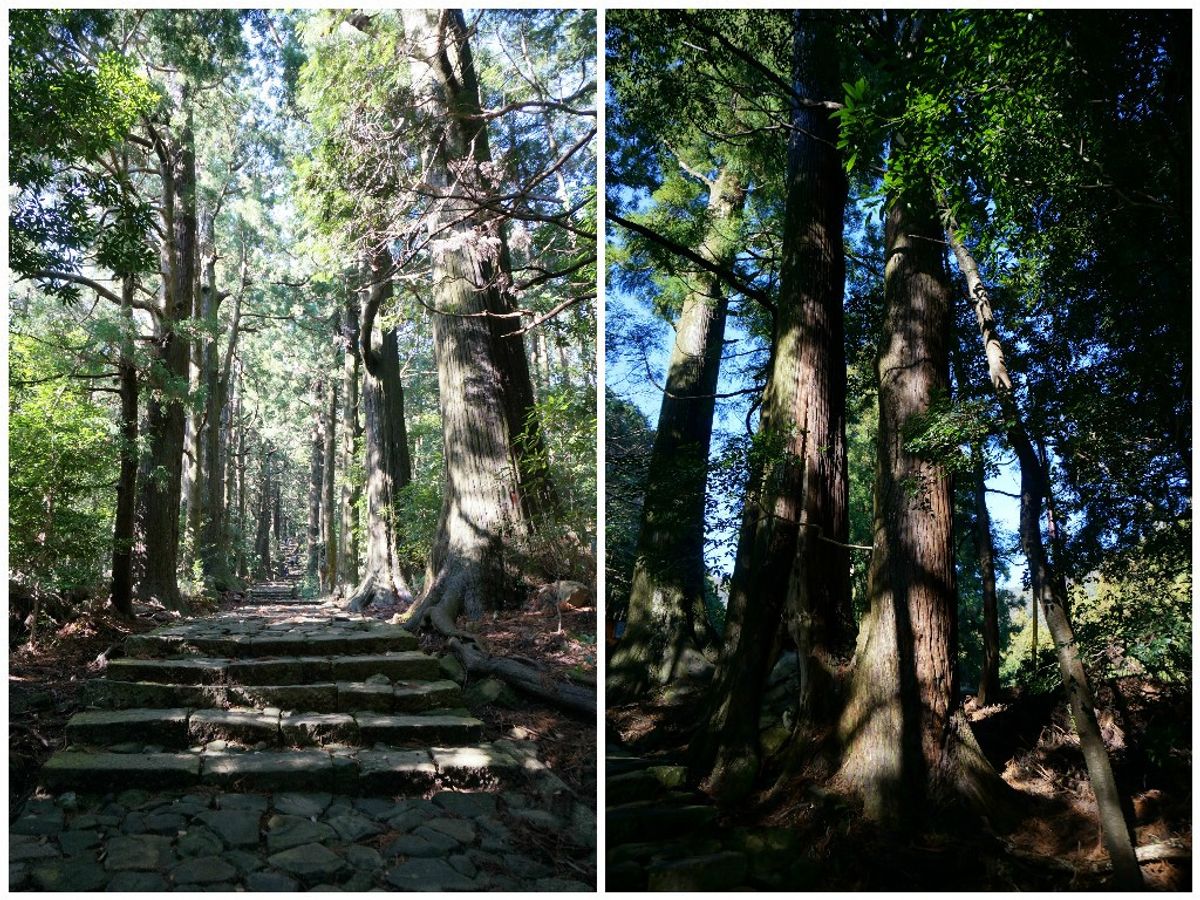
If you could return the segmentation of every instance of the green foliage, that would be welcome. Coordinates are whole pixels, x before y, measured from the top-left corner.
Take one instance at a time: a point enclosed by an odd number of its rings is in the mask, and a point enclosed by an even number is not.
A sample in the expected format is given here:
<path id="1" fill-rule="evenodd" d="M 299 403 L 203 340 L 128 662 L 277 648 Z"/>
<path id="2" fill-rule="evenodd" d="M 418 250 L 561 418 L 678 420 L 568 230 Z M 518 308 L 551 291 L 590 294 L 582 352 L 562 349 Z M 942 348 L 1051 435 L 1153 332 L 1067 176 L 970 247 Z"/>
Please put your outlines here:
<path id="1" fill-rule="evenodd" d="M 952 401 L 945 394 L 933 397 L 925 413 L 911 417 L 904 425 L 905 448 L 914 455 L 935 463 L 951 473 L 965 474 L 973 469 L 970 453 L 964 448 L 979 445 L 995 428 L 991 411 L 995 404 L 986 400 Z"/>
<path id="2" fill-rule="evenodd" d="M 9 70 L 10 179 L 17 189 L 10 208 L 10 266 L 22 275 L 46 268 L 75 268 L 76 253 L 94 247 L 97 265 L 119 274 L 150 270 L 154 258 L 147 241 L 152 217 L 151 206 L 131 191 L 129 178 L 111 165 L 98 166 L 103 157 L 114 153 L 131 129 L 158 106 L 161 97 L 126 54 L 102 46 L 107 32 L 113 25 L 113 13 L 77 11 L 14 10 L 11 22 Z M 77 301 L 79 287 L 61 281 L 48 289 L 66 303 Z"/>
<path id="3" fill-rule="evenodd" d="M 1080 651 L 1090 676 L 1098 682 L 1133 674 L 1168 683 L 1190 684 L 1192 658 L 1190 520 L 1163 528 L 1135 548 L 1110 556 L 1101 568 L 1070 587 L 1071 617 Z M 1044 620 L 1039 627 L 1038 666 L 1032 672 L 1029 663 L 1031 620 L 1023 612 L 1013 620 L 1019 629 L 1003 662 L 1002 677 L 1032 689 L 1051 690 L 1059 683 L 1053 649 Z"/>
<path id="4" fill-rule="evenodd" d="M 110 405 L 93 400 L 85 383 L 71 379 L 70 360 L 35 340 L 13 335 L 10 346 L 9 370 L 11 382 L 24 384 L 11 390 L 9 401 L 9 569 L 19 577 L 53 592 L 95 587 L 102 578 L 111 548 L 112 484 L 117 468 L 118 433 Z"/>

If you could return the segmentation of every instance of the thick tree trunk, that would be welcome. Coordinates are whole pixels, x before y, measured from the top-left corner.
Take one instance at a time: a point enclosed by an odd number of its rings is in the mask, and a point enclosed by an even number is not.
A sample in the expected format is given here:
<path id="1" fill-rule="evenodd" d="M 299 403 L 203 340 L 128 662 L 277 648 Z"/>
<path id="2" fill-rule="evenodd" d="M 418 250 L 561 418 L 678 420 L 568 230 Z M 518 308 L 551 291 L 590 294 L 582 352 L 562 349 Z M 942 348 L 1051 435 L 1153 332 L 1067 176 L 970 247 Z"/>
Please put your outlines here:
<path id="1" fill-rule="evenodd" d="M 164 297 L 162 327 L 156 345 L 160 382 L 147 403 L 147 435 L 149 446 L 148 474 L 140 495 L 140 526 L 145 553 L 143 573 L 139 588 L 140 597 L 159 601 L 170 610 L 187 610 L 176 580 L 180 539 L 181 484 L 185 423 L 182 383 L 187 379 L 189 354 L 188 339 L 175 330 L 177 324 L 192 316 L 194 309 L 196 242 L 196 172 L 190 115 L 176 145 L 160 146 L 163 180 L 163 221 L 166 234 L 162 254 Z"/>
<path id="2" fill-rule="evenodd" d="M 999 697 L 1000 644 L 993 541 L 986 498 L 985 472 L 982 451 L 977 448 L 974 452 L 975 542 L 979 562 L 983 601 L 983 645 L 984 655 L 977 696 L 979 703 L 986 706 L 997 702 Z"/>
<path id="3" fill-rule="evenodd" d="M 205 498 L 203 505 L 204 513 L 199 544 L 199 553 L 206 579 L 212 588 L 220 592 L 231 587 L 234 581 L 230 556 L 231 544 L 228 538 L 225 475 L 226 459 L 230 447 L 229 436 L 233 413 L 229 400 L 234 360 L 239 337 L 242 299 L 248 282 L 246 263 L 243 258 L 241 287 L 234 297 L 224 358 L 220 364 L 216 337 L 211 340 L 206 350 L 206 369 L 208 386 L 204 472 Z M 205 263 L 210 270 L 206 279 L 215 295 L 215 247 Z M 217 310 L 222 299 L 217 293 L 211 323 L 214 332 L 217 326 Z"/>
<path id="4" fill-rule="evenodd" d="M 879 357 L 879 427 L 875 497 L 874 546 L 869 577 L 869 611 L 862 621 L 848 699 L 838 727 L 844 753 L 839 777 L 861 797 L 867 817 L 894 825 L 920 825 L 937 810 L 958 809 L 994 815 L 1003 784 L 980 752 L 957 705 L 956 640 L 957 599 L 955 581 L 952 480 L 941 466 L 912 454 L 906 447 L 906 429 L 949 391 L 948 343 L 952 325 L 949 282 L 939 224 L 932 198 L 913 191 L 891 199 L 886 229 L 885 317 Z M 893 156 L 904 152 L 898 137 L 893 143 Z"/>
<path id="5" fill-rule="evenodd" d="M 255 549 L 255 561 L 254 576 L 256 580 L 269 580 L 273 573 L 270 538 L 272 501 L 274 492 L 272 484 L 271 461 L 272 452 L 264 446 L 261 468 L 261 478 Z"/>
<path id="6" fill-rule="evenodd" d="M 324 389 L 323 384 L 318 381 L 313 390 L 313 404 L 312 425 L 310 435 L 310 466 L 308 500 L 306 575 L 310 579 L 315 581 L 318 576 L 321 534 L 320 523 L 320 510 L 324 479 L 323 465 L 324 435 L 320 402 Z"/>
<path id="7" fill-rule="evenodd" d="M 239 428 L 238 441 L 238 453 L 236 469 L 237 517 L 236 530 L 233 534 L 236 548 L 236 557 L 235 570 L 238 577 L 242 579 L 247 578 L 249 573 L 246 553 L 247 523 L 246 509 L 247 501 L 246 487 L 247 451 L 246 431 Z"/>
<path id="8" fill-rule="evenodd" d="M 427 226 L 441 246 L 433 253 L 433 327 L 444 444 L 445 484 L 439 527 L 431 555 L 425 594 L 411 621 L 418 625 L 428 620 L 441 630 L 452 631 L 459 612 L 476 617 L 514 597 L 517 587 L 508 572 L 510 546 L 531 532 L 534 519 L 556 509 L 556 499 L 545 468 L 545 450 L 533 403 L 528 364 L 510 293 L 510 266 L 503 232 L 496 219 L 470 200 L 449 199 L 427 215 Z M 425 130 L 426 164 L 431 189 L 461 196 L 491 196 L 489 143 L 465 21 L 460 10 L 401 10 L 413 51 L 411 61 L 414 90 Z"/>
<path id="9" fill-rule="evenodd" d="M 413 594 L 399 565 L 399 522 L 395 511 L 400 492 L 411 480 L 411 468 L 404 419 L 403 390 L 399 373 L 398 339 L 394 328 L 379 335 L 378 318 L 382 305 L 392 297 L 391 271 L 393 259 L 385 249 L 372 261 L 370 286 L 359 323 L 360 353 L 365 371 L 362 398 L 365 426 L 365 475 L 367 483 L 367 541 L 363 578 L 347 604 L 349 611 L 360 611 L 378 600 L 410 602 Z"/>
<path id="10" fill-rule="evenodd" d="M 847 184 L 836 145 L 837 125 L 824 110 L 795 105 L 789 159 L 780 296 L 777 308 L 771 370 L 763 400 L 760 437 L 766 457 L 751 478 L 727 614 L 725 637 L 704 732 L 694 741 L 694 771 L 708 775 L 708 789 L 721 798 L 734 799 L 748 792 L 758 771 L 758 723 L 765 680 L 773 660 L 771 652 L 785 610 L 803 659 L 802 700 L 810 719 L 831 719 L 830 679 L 849 625 L 849 565 L 844 544 L 848 536 L 845 421 L 845 380 L 842 300 L 844 281 L 842 233 Z M 836 35 L 826 14 L 797 13 L 793 80 L 802 96 L 832 97 L 839 91 Z"/>
<path id="11" fill-rule="evenodd" d="M 138 402 L 139 388 L 137 367 L 133 355 L 134 327 L 132 307 L 135 284 L 133 275 L 126 275 L 122 283 L 122 310 L 123 326 L 128 330 L 122 340 L 118 371 L 121 407 L 120 470 L 118 479 L 113 536 L 111 602 L 116 610 L 125 615 L 132 615 L 132 558 L 135 535 L 138 458 L 137 444 L 138 430 Z"/>
<path id="12" fill-rule="evenodd" d="M 272 501 L 272 528 L 274 536 L 276 550 L 281 551 L 287 541 L 287 524 L 284 520 L 282 498 L 282 489 L 279 483 L 275 482 L 273 486 L 274 494 Z"/>
<path id="13" fill-rule="evenodd" d="M 1049 565 L 1041 533 L 1042 508 L 1050 485 L 1049 475 L 1028 434 L 1006 365 L 989 295 L 973 256 L 962 242 L 956 222 L 943 210 L 947 223 L 946 233 L 966 281 L 983 341 L 992 383 L 1009 428 L 1007 437 L 1018 458 L 1021 472 L 1020 538 L 1029 566 L 1034 608 L 1041 603 L 1056 651 L 1061 674 L 1098 808 L 1104 844 L 1113 862 L 1115 887 L 1126 890 L 1141 889 L 1143 882 L 1130 831 L 1122 812 L 1118 788 L 1098 724 L 1093 698 L 1066 609 L 1065 579 Z"/>
<path id="14" fill-rule="evenodd" d="M 343 379 L 341 467 L 342 477 L 339 508 L 340 523 L 337 553 L 337 584 L 347 590 L 357 583 L 359 566 L 358 547 L 357 509 L 361 492 L 360 481 L 356 468 L 356 440 L 360 433 L 358 421 L 359 391 L 359 378 L 358 329 L 359 311 L 355 291 L 347 290 L 343 338 L 346 346 L 344 362 Z"/>
<path id="15" fill-rule="evenodd" d="M 321 532 L 320 586 L 323 591 L 332 592 L 337 578 L 337 548 L 335 518 L 335 499 L 336 420 L 338 413 L 337 381 L 331 377 L 327 383 L 324 419 L 323 482 L 320 514 Z"/>
<path id="16" fill-rule="evenodd" d="M 690 276 L 692 286 L 675 329 L 675 339 L 648 469 L 625 632 L 608 668 L 607 689 L 611 698 L 635 696 L 707 664 L 699 652 L 709 637 L 707 619 L 703 618 L 705 578 L 704 544 L 706 491 L 709 453 L 728 302 L 714 275 L 699 272 Z M 714 264 L 728 265 L 737 251 L 736 238 L 745 189 L 736 173 L 727 167 L 710 187 L 708 209 L 711 225 L 699 252 Z"/>

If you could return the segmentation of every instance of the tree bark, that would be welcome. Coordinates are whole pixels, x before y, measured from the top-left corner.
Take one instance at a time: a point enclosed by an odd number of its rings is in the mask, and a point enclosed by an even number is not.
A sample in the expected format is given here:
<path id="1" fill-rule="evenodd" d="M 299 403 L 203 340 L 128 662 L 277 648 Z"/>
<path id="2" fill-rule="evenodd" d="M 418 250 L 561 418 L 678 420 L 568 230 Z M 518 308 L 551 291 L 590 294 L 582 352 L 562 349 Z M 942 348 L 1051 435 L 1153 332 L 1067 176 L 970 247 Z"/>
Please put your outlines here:
<path id="1" fill-rule="evenodd" d="M 332 377 L 327 381 L 324 420 L 323 479 L 320 515 L 321 531 L 320 587 L 323 591 L 332 592 L 337 578 L 337 553 L 336 530 L 334 519 L 335 500 L 336 419 L 338 414 L 337 381 Z"/>
<path id="2" fill-rule="evenodd" d="M 133 315 L 134 276 L 126 275 L 122 281 L 122 325 L 127 330 L 122 339 L 118 371 L 121 410 L 120 469 L 118 478 L 113 538 L 111 596 L 111 603 L 116 610 L 126 616 L 132 615 L 133 580 L 132 575 L 132 559 L 135 536 L 138 459 L 137 441 L 138 433 L 138 403 L 139 387 L 137 367 L 133 355 L 134 326 Z"/>
<path id="3" fill-rule="evenodd" d="M 399 493 L 411 480 L 411 467 L 404 418 L 403 390 L 399 372 L 398 340 L 394 327 L 384 331 L 377 326 L 381 306 L 392 297 L 392 257 L 386 249 L 376 255 L 370 266 L 371 280 L 359 325 L 359 353 L 365 369 L 362 398 L 365 426 L 365 476 L 367 483 L 367 536 L 364 576 L 346 606 L 350 611 L 360 611 L 376 601 L 411 601 L 412 593 L 399 564 L 400 523 L 396 514 Z"/>
<path id="4" fill-rule="evenodd" d="M 545 467 L 545 450 L 534 409 L 528 364 L 510 293 L 511 267 L 501 224 L 474 201 L 449 199 L 426 215 L 426 226 L 437 239 L 433 257 L 433 326 L 444 449 L 444 492 L 437 536 L 431 553 L 426 592 L 410 621 L 453 632 L 460 612 L 475 618 L 517 596 L 517 586 L 507 570 L 509 547 L 532 532 L 535 519 L 556 511 L 557 501 Z M 401 10 L 412 51 L 411 62 L 414 92 L 425 136 L 427 180 L 434 191 L 486 197 L 494 195 L 488 172 L 491 156 L 465 20 L 460 10 Z"/>
<path id="5" fill-rule="evenodd" d="M 984 655 L 977 696 L 978 702 L 985 706 L 998 702 L 1000 687 L 999 683 L 1000 643 L 994 557 L 994 547 L 986 498 L 985 472 L 982 450 L 977 447 L 974 451 L 975 542 L 979 561 L 983 604 L 983 645 Z"/>
<path id="6" fill-rule="evenodd" d="M 1122 811 L 1119 792 L 1097 720 L 1094 701 L 1066 610 L 1065 580 L 1050 567 L 1041 533 L 1042 508 L 1051 482 L 1045 465 L 1035 450 L 1013 391 L 993 313 L 990 297 L 974 258 L 961 239 L 958 225 L 944 208 L 946 233 L 968 287 L 968 297 L 975 310 L 988 361 L 989 374 L 1008 427 L 1007 437 L 1019 461 L 1021 475 L 1020 538 L 1029 566 L 1034 606 L 1041 602 L 1056 651 L 1060 671 L 1098 808 L 1103 840 L 1113 864 L 1115 887 L 1125 890 L 1137 890 L 1144 886 L 1131 835 Z"/>
<path id="7" fill-rule="evenodd" d="M 261 467 L 261 479 L 257 528 L 255 546 L 255 561 L 254 576 L 256 580 L 269 580 L 273 574 L 270 533 L 273 492 L 271 466 L 272 451 L 264 445 Z"/>
<path id="8" fill-rule="evenodd" d="M 204 574 L 211 587 L 218 591 L 227 590 L 234 582 L 230 559 L 231 544 L 228 538 L 225 478 L 226 459 L 230 447 L 229 436 L 233 413 L 229 402 L 234 359 L 239 338 L 242 300 L 248 283 L 246 259 L 243 254 L 240 289 L 234 294 L 224 358 L 219 364 L 218 343 L 214 336 L 206 350 L 207 398 L 204 482 L 207 488 L 199 547 Z M 215 248 L 210 237 L 210 254 L 205 263 L 210 269 L 215 266 Z M 207 281 L 212 291 L 216 291 L 215 271 L 210 271 Z M 213 310 L 211 325 L 215 331 L 217 325 L 216 308 Z M 218 294 L 215 303 L 218 308 L 222 298 Z"/>
<path id="9" fill-rule="evenodd" d="M 625 633 L 608 667 L 607 689 L 611 698 L 638 696 L 708 663 L 699 654 L 709 637 L 704 608 L 705 570 L 704 552 L 705 502 L 709 455 L 728 301 L 715 277 L 706 272 L 690 275 L 692 287 L 678 319 L 654 443 L 650 455 Z M 736 236 L 746 188 L 732 168 L 726 167 L 711 186 L 708 207 L 711 225 L 699 252 L 715 264 L 728 266 L 737 251 Z"/>
<path id="10" fill-rule="evenodd" d="M 176 143 L 161 137 L 156 141 L 163 184 L 162 215 L 166 237 L 161 251 L 164 293 L 160 332 L 155 343 L 158 379 L 147 405 L 148 475 L 140 495 L 140 527 L 144 548 L 143 575 L 138 589 L 141 597 L 159 601 L 168 609 L 183 611 L 187 608 L 178 588 L 177 574 L 180 540 L 181 483 L 185 425 L 185 386 L 188 374 L 189 342 L 185 336 L 175 330 L 178 324 L 193 315 L 194 307 L 197 220 L 196 215 L 196 174 L 191 117 L 186 96 L 184 102 L 187 119 Z"/>
<path id="11" fill-rule="evenodd" d="M 956 809 L 994 815 L 1003 785 L 980 751 L 958 706 L 956 606 L 952 479 L 940 465 L 917 456 L 906 448 L 906 428 L 928 412 L 935 399 L 949 393 L 949 341 L 952 325 L 949 279 L 933 197 L 911 190 L 890 198 L 886 232 L 885 317 L 878 361 L 879 419 L 873 548 L 868 589 L 870 607 L 861 625 L 848 699 L 837 731 L 844 749 L 839 778 L 861 796 L 866 816 L 893 826 L 920 826 L 936 811 Z M 902 138 L 893 139 L 892 158 L 904 152 Z"/>
<path id="12" fill-rule="evenodd" d="M 238 428 L 238 452 L 236 470 L 237 518 L 236 529 L 232 533 L 235 549 L 235 570 L 238 577 L 244 579 L 249 576 L 246 551 L 247 526 L 246 507 L 247 500 L 246 491 L 247 447 L 246 432 L 244 428 Z M 239 378 L 238 406 L 241 407 L 241 391 Z"/>
<path id="13" fill-rule="evenodd" d="M 287 524 L 283 515 L 282 492 L 281 485 L 276 481 L 273 485 L 274 494 L 273 498 L 273 513 L 272 517 L 275 546 L 280 555 L 279 564 L 283 564 L 283 551 L 287 538 Z"/>
<path id="14" fill-rule="evenodd" d="M 323 467 L 324 463 L 323 453 L 325 441 L 320 403 L 324 390 L 323 383 L 318 381 L 313 389 L 313 403 L 312 424 L 310 434 L 310 468 L 308 502 L 306 576 L 315 581 L 318 576 L 321 538 L 320 517 L 324 477 Z"/>
<path id="15" fill-rule="evenodd" d="M 771 368 L 763 400 L 758 442 L 760 457 L 752 471 L 727 612 L 725 636 L 705 728 L 694 743 L 693 772 L 706 777 L 709 791 L 728 801 L 748 793 L 759 769 L 758 722 L 765 681 L 773 660 L 771 651 L 786 606 L 790 628 L 803 656 L 802 698 L 808 717 L 818 719 L 818 693 L 830 691 L 829 682 L 849 615 L 849 562 L 844 547 L 848 534 L 845 421 L 845 380 L 842 298 L 844 283 L 842 234 L 847 185 L 836 143 L 838 127 L 827 111 L 793 105 L 793 135 L 789 150 L 780 298 L 777 306 Z M 793 80 L 806 96 L 834 96 L 839 90 L 837 36 L 826 14 L 796 13 Z"/>
<path id="16" fill-rule="evenodd" d="M 360 433 L 358 421 L 359 389 L 359 376 L 358 331 L 359 311 L 355 291 L 347 289 L 343 337 L 345 345 L 343 381 L 341 466 L 342 478 L 339 509 L 340 522 L 337 553 L 337 584 L 347 590 L 357 582 L 359 565 L 358 545 L 357 510 L 361 492 L 360 481 L 354 465 L 357 458 L 356 441 Z"/>

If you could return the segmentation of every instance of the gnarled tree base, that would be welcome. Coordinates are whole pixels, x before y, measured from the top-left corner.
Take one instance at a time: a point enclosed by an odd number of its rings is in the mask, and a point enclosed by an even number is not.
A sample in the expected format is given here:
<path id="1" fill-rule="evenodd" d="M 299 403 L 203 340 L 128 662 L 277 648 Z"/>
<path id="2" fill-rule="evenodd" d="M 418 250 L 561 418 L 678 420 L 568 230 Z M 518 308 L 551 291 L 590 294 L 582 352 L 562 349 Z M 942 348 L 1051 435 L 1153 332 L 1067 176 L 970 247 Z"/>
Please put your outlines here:
<path id="1" fill-rule="evenodd" d="M 398 586 L 390 578 L 383 578 L 372 573 L 367 575 L 350 596 L 342 609 L 351 612 L 362 612 L 376 602 L 389 603 L 397 600 L 403 603 L 411 603 L 413 598 L 406 586 L 402 584 Z"/>
<path id="2" fill-rule="evenodd" d="M 944 734 L 939 758 L 935 764 L 904 750 L 906 739 L 901 729 L 872 728 L 849 744 L 837 777 L 840 787 L 861 799 L 865 817 L 888 827 L 900 828 L 917 827 L 935 820 L 944 824 L 947 815 L 971 819 L 986 818 L 994 830 L 1002 833 L 1011 829 L 1017 819 L 1017 794 L 1001 778 L 983 754 L 963 713 L 955 710 L 951 715 Z"/>

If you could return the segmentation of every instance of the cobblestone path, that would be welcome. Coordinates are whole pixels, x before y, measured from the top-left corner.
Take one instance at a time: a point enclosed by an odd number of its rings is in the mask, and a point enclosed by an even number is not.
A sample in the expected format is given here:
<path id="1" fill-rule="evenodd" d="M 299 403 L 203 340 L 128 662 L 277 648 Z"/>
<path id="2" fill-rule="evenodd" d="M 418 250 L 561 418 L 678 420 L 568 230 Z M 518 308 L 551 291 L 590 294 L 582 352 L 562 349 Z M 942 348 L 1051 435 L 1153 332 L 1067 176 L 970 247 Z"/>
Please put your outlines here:
<path id="1" fill-rule="evenodd" d="M 126 640 L 125 657 L 110 661 L 106 677 L 88 684 L 88 708 L 67 723 L 67 747 L 50 758 L 41 773 L 41 786 L 9 828 L 9 889 L 142 891 L 159 890 L 593 890 L 596 816 L 539 761 L 533 741 L 481 740 L 483 724 L 464 708 L 459 686 L 437 658 L 417 650 L 415 637 L 402 628 L 344 614 L 335 605 L 298 599 L 291 584 L 256 586 L 246 606 L 211 617 L 186 621 Z M 539 836 L 552 836 L 555 858 L 537 853 Z"/>

